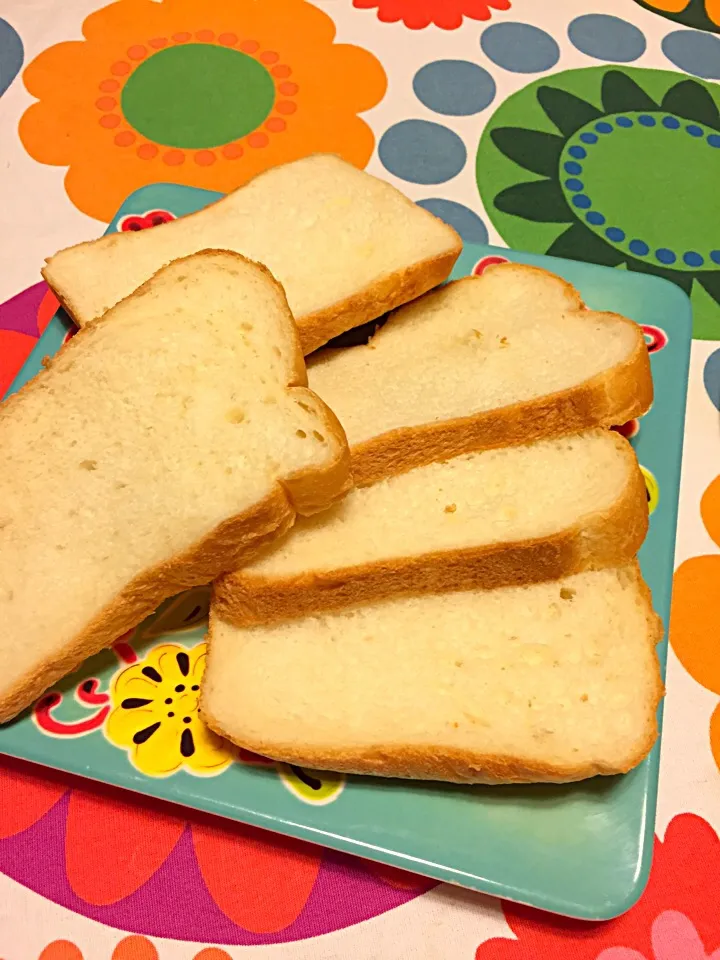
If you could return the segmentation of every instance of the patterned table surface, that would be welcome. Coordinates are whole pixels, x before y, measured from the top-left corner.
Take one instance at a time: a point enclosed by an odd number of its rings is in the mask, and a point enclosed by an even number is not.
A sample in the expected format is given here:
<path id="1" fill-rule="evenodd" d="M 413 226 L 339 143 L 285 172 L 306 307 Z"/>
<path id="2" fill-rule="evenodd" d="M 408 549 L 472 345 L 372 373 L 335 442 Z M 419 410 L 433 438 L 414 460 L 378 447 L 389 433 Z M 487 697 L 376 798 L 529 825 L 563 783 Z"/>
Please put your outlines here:
<path id="1" fill-rule="evenodd" d="M 666 277 L 691 295 L 694 325 L 654 865 L 645 895 L 625 916 L 599 925 L 565 921 L 314 847 L 126 795 L 9 760 L 0 760 L 0 956 L 7 960 L 225 960 L 229 957 L 497 960 L 720 960 L 720 841 L 720 655 L 714 632 L 720 616 L 720 348 L 720 86 L 720 0 L 314 0 L 115 0 L 5 0 L 0 12 L 0 391 L 5 390 L 54 313 L 56 302 L 38 276 L 43 258 L 61 247 L 101 233 L 127 194 L 159 180 L 226 192 L 267 167 L 316 151 L 333 151 L 391 182 L 456 227 L 466 241 L 507 245 Z M 122 226 L 149 229 L 165 212 L 150 209 Z"/>

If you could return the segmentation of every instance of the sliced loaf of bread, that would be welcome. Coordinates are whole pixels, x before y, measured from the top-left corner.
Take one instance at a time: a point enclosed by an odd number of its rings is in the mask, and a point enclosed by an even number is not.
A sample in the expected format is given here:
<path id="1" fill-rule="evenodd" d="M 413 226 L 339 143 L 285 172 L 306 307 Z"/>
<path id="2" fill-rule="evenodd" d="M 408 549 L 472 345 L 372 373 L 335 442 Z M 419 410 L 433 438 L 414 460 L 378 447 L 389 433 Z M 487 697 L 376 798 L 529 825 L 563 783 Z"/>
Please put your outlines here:
<path id="1" fill-rule="evenodd" d="M 297 513 L 309 514 L 329 506 L 349 488 L 349 456 L 344 434 L 335 417 L 308 388 L 295 326 L 281 287 L 264 268 L 233 253 L 206 251 L 171 264 L 67 344 L 45 370 L 0 408 L 0 447 L 4 459 L 0 480 L 0 722 L 13 717 L 53 682 L 151 613 L 162 599 L 240 565 L 292 524 Z"/>
<path id="2" fill-rule="evenodd" d="M 245 748 L 271 758 L 311 768 L 387 776 L 483 783 L 565 781 L 628 771 L 646 756 L 657 736 L 656 711 L 663 689 L 655 647 L 663 631 L 636 563 L 623 568 L 589 572 L 538 585 L 394 599 L 279 625 L 237 629 L 211 612 L 210 649 L 201 702 L 203 717 L 214 731 Z"/>
<path id="3" fill-rule="evenodd" d="M 321 352 L 309 362 L 309 384 L 334 409 L 346 431 L 351 448 L 355 483 L 360 486 L 431 461 L 469 451 L 502 446 L 593 427 L 619 425 L 646 412 L 652 400 L 652 382 L 648 354 L 640 326 L 620 316 L 587 310 L 571 285 L 544 270 L 516 264 L 489 267 L 481 276 L 455 281 L 398 310 L 367 345 Z"/>
<path id="4" fill-rule="evenodd" d="M 590 568 L 624 565 L 634 557 L 647 534 L 648 512 L 645 482 L 630 444 L 614 431 L 595 429 L 586 433 L 471 454 L 424 466 L 352 492 L 340 503 L 323 514 L 299 521 L 288 536 L 268 547 L 254 563 L 219 579 L 215 586 L 215 609 L 220 617 L 238 626 L 277 621 L 391 596 L 480 587 L 485 588 L 550 580 Z"/>
<path id="5" fill-rule="evenodd" d="M 331 155 L 315 155 L 268 170 L 222 200 L 197 213 L 148 230 L 113 234 L 60 251 L 48 259 L 43 276 L 80 327 L 98 316 L 132 292 L 166 263 L 209 247 L 233 250 L 267 266 L 284 288 L 299 329 L 303 351 L 309 353 L 342 332 L 373 319 L 427 291 L 447 278 L 463 246 L 455 231 L 388 184 Z"/>

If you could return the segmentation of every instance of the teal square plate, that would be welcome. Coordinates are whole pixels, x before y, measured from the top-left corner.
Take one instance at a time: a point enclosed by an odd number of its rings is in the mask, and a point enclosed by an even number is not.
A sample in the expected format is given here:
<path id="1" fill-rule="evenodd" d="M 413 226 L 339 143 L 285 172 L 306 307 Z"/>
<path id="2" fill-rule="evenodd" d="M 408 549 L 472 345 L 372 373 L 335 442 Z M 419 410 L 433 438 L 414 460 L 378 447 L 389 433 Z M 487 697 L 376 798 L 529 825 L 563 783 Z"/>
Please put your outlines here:
<path id="1" fill-rule="evenodd" d="M 91 659 L 18 720 L 0 728 L 0 752 L 404 868 L 428 876 L 570 916 L 588 919 L 610 918 L 630 908 L 645 887 L 651 861 L 658 775 L 659 744 L 642 764 L 626 776 L 596 779 L 572 785 L 477 787 L 331 776 L 273 764 L 246 753 L 232 755 L 222 741 L 204 741 L 191 758 L 183 757 L 180 743 L 165 739 L 141 770 L 134 764 L 132 710 L 121 711 L 122 688 L 134 671 L 160 671 L 159 689 L 197 680 L 202 669 L 207 591 L 202 588 L 165 603 L 155 615 L 109 650 Z M 590 307 L 623 313 L 645 327 L 655 386 L 655 403 L 632 440 L 645 471 L 652 511 L 649 535 L 641 553 L 642 570 L 652 590 L 655 607 L 668 623 L 691 326 L 690 302 L 676 286 L 647 275 L 478 245 L 466 245 L 452 276 L 481 272 L 485 264 L 499 257 L 547 268 L 572 282 Z M 218 194 L 161 183 L 143 188 L 128 198 L 107 231 L 144 228 L 169 217 L 185 215 L 212 202 Z M 38 372 L 42 357 L 56 353 L 71 328 L 61 312 L 53 319 L 13 385 L 13 391 Z M 665 670 L 666 639 L 658 647 Z"/>

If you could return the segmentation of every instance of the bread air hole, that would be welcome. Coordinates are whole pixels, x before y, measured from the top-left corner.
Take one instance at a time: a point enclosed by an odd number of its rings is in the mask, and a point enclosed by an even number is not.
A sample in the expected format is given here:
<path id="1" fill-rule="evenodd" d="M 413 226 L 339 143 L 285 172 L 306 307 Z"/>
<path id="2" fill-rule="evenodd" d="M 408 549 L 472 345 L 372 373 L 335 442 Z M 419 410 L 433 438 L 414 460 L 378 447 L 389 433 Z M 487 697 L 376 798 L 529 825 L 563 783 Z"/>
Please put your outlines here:
<path id="1" fill-rule="evenodd" d="M 560 588 L 560 598 L 563 600 L 571 600 L 576 596 L 576 591 L 573 589 L 565 587 Z"/>
<path id="2" fill-rule="evenodd" d="M 226 419 L 231 423 L 237 424 L 242 423 L 245 419 L 245 413 L 240 407 L 230 408 L 226 414 Z"/>
<path id="3" fill-rule="evenodd" d="M 300 429 L 299 428 L 296 432 L 296 436 L 300 438 L 307 438 L 307 434 L 304 430 Z"/>
<path id="4" fill-rule="evenodd" d="M 80 468 L 86 470 L 93 471 L 97 469 L 97 461 L 93 460 L 84 460 L 79 463 Z"/>
<path id="5" fill-rule="evenodd" d="M 325 442 L 325 438 L 319 431 L 315 430 L 313 431 L 313 435 L 320 443 Z"/>

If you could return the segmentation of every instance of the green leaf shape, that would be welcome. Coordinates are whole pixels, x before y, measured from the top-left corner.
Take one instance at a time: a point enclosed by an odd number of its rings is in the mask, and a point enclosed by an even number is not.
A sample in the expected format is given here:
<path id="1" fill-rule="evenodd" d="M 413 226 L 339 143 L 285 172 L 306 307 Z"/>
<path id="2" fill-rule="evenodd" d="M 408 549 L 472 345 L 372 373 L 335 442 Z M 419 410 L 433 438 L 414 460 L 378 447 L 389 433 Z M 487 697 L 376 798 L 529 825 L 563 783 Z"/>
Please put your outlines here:
<path id="1" fill-rule="evenodd" d="M 683 271 L 677 271 L 661 267 L 649 262 L 637 259 L 629 256 L 627 260 L 627 267 L 629 271 L 658 277 L 669 281 L 673 283 L 685 292 L 689 297 L 693 284 L 693 274 Z"/>
<path id="2" fill-rule="evenodd" d="M 603 240 L 581 223 L 576 222 L 553 242 L 547 251 L 547 255 L 571 259 L 613 267 L 617 266 L 625 260 L 622 252 Z"/>
<path id="3" fill-rule="evenodd" d="M 676 84 L 668 90 L 662 101 L 662 109 L 679 117 L 695 121 L 716 129 L 720 130 L 720 113 L 716 104 L 708 90 L 702 85 L 691 79 L 687 79 Z"/>
<path id="4" fill-rule="evenodd" d="M 558 88 L 548 86 L 544 86 L 537 89 L 537 99 L 544 112 L 551 121 L 566 138 L 570 137 L 582 127 L 601 118 L 604 114 L 585 100 L 573 94 Z"/>
<path id="5" fill-rule="evenodd" d="M 696 279 L 715 302 L 716 304 L 720 305 L 720 271 L 704 271 L 700 272 L 696 275 Z"/>
<path id="6" fill-rule="evenodd" d="M 601 96 L 603 106 L 607 114 L 613 114 L 631 111 L 651 111 L 659 109 L 658 105 L 637 83 L 626 74 L 617 70 L 610 70 L 602 77 Z"/>
<path id="7" fill-rule="evenodd" d="M 517 127 L 504 127 L 492 131 L 490 135 L 493 143 L 503 155 L 524 169 L 551 178 L 557 178 L 560 159 L 565 143 L 564 139 L 554 134 Z"/>
<path id="8" fill-rule="evenodd" d="M 494 205 L 499 211 L 517 216 L 529 221 L 549 223 L 571 223 L 574 217 L 560 186 L 559 183 L 549 180 L 525 182 L 511 186 L 501 191 L 494 199 Z"/>

